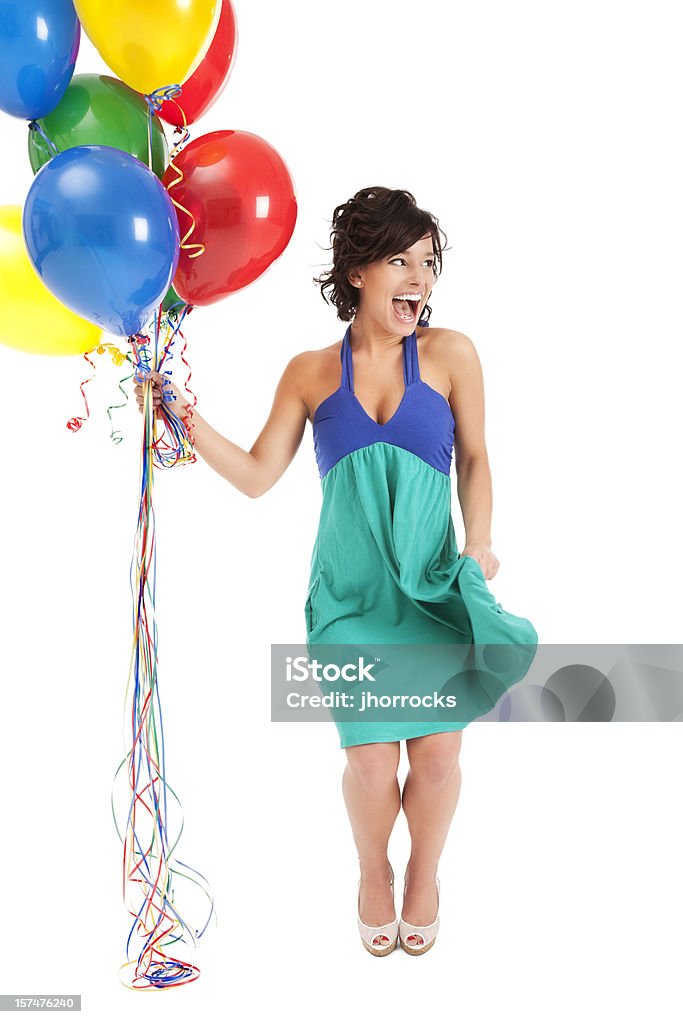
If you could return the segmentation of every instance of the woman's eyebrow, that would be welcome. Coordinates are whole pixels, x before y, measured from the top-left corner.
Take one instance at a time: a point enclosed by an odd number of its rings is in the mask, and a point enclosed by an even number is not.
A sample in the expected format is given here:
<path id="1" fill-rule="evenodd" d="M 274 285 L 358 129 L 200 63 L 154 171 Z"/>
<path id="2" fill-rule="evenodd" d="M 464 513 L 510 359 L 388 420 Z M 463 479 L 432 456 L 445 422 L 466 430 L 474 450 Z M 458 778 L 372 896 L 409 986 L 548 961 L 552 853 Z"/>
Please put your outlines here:
<path id="1" fill-rule="evenodd" d="M 435 256 L 435 254 L 432 250 L 431 252 L 427 252 L 425 255 L 426 257 L 431 256 Z M 401 251 L 400 253 L 399 251 L 399 255 L 407 255 L 409 254 L 405 251 Z"/>

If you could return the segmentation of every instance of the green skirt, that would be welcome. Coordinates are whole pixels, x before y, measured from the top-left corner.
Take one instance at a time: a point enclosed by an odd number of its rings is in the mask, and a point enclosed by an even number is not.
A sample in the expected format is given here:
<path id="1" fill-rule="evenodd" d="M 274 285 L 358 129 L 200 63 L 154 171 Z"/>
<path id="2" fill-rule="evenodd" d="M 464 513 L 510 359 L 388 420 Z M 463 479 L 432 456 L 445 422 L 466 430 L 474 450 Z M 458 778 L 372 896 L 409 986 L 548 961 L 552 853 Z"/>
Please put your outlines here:
<path id="1" fill-rule="evenodd" d="M 526 674 L 536 653 L 538 636 L 530 621 L 507 612 L 489 591 L 482 569 L 472 556 L 459 556 L 451 511 L 451 478 L 403 447 L 378 441 L 345 455 L 322 478 L 322 506 L 312 557 L 305 609 L 307 644 L 311 657 L 333 645 L 334 661 L 342 650 L 352 659 L 358 651 L 373 651 L 373 645 L 399 645 L 404 670 L 414 649 L 416 689 L 423 693 L 449 682 L 458 696 L 458 722 L 452 710 L 440 717 L 429 711 L 411 711 L 412 720 L 364 720 L 361 713 L 332 711 L 342 747 L 366 743 L 394 741 L 433 733 L 457 731 L 493 708 L 502 694 Z M 452 651 L 452 663 L 444 678 L 443 657 L 425 660 L 423 645 L 439 645 L 439 654 Z M 415 714 L 424 714 L 424 720 L 415 720 Z"/>

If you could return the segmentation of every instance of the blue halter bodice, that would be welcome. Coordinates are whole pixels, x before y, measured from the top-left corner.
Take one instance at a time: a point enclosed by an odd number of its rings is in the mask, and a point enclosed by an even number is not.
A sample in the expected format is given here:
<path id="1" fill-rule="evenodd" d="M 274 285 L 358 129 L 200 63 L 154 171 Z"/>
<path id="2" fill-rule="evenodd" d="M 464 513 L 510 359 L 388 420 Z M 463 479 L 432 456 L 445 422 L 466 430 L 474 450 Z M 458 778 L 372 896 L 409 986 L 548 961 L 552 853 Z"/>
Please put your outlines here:
<path id="1" fill-rule="evenodd" d="M 353 365 L 349 324 L 342 343 L 340 355 L 342 370 L 340 387 L 319 404 L 313 418 L 314 449 L 321 479 L 343 457 L 360 448 L 379 442 L 395 445 L 410 451 L 441 472 L 449 475 L 453 452 L 455 420 L 449 403 L 443 395 L 421 380 L 415 331 L 403 339 L 404 394 L 397 409 L 386 423 L 380 425 L 363 409 L 354 392 Z"/>

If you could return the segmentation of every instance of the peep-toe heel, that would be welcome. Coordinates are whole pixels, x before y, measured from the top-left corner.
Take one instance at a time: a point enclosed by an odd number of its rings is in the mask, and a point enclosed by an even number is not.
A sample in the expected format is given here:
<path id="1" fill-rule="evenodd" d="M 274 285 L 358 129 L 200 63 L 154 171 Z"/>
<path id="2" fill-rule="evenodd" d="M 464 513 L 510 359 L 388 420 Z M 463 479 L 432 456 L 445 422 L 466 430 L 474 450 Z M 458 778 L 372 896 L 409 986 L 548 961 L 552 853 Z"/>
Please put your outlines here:
<path id="1" fill-rule="evenodd" d="M 368 925 L 360 918 L 360 897 L 361 879 L 358 881 L 358 911 L 357 920 L 358 928 L 364 947 L 374 956 L 386 956 L 396 948 L 398 940 L 399 920 L 397 916 L 391 923 L 375 926 Z M 391 874 L 390 884 L 393 897 L 394 877 L 393 868 Z"/>
<path id="2" fill-rule="evenodd" d="M 414 925 L 407 922 L 401 916 L 399 920 L 399 935 L 401 947 L 410 955 L 420 955 L 427 952 L 435 943 L 440 924 L 439 911 L 440 882 L 437 875 L 435 882 L 437 894 L 437 914 L 435 920 L 430 925 Z M 404 886 L 404 899 L 407 886 L 407 874 Z"/>

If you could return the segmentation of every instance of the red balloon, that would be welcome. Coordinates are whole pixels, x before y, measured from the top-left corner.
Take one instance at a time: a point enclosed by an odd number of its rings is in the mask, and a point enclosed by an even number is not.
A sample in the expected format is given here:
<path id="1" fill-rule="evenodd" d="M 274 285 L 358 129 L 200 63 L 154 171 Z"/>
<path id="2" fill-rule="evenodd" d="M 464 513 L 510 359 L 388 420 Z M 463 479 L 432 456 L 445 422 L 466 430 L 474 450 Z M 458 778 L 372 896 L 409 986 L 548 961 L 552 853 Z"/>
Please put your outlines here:
<path id="1" fill-rule="evenodd" d="M 214 37 L 204 58 L 193 74 L 182 86 L 182 91 L 177 100 L 168 100 L 163 103 L 158 115 L 172 125 L 180 127 L 184 122 L 178 103 L 185 115 L 185 123 L 191 124 L 207 111 L 215 102 L 223 91 L 230 76 L 236 51 L 238 36 L 235 16 L 230 0 L 223 0 L 221 12 Z"/>
<path id="2" fill-rule="evenodd" d="M 191 254 L 199 250 L 182 248 L 173 286 L 180 297 L 190 305 L 208 305 L 252 283 L 282 254 L 292 236 L 297 216 L 297 205 L 292 178 L 283 159 L 271 145 L 255 134 L 237 130 L 221 130 L 199 137 L 187 145 L 173 162 L 184 178 L 175 185 L 170 185 L 178 176 L 170 165 L 161 179 L 175 202 L 190 211 L 195 221 L 194 231 L 186 238 L 185 245 L 204 244 L 205 250 L 196 257 Z M 190 217 L 176 206 L 182 239 L 192 225 Z"/>

